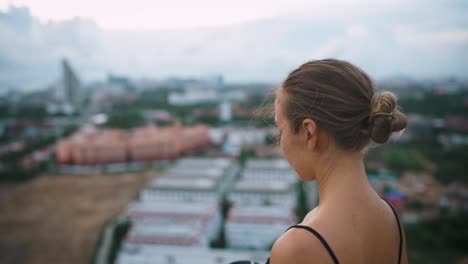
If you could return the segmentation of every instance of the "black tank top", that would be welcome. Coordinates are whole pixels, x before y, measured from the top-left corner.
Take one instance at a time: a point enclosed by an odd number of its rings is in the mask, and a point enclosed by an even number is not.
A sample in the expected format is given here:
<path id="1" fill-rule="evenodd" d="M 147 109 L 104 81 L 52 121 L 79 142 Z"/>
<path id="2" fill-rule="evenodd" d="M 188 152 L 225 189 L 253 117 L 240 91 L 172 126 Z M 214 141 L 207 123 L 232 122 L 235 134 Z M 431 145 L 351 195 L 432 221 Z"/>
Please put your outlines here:
<path id="1" fill-rule="evenodd" d="M 319 239 L 326 249 L 333 260 L 334 264 L 339 264 L 339 262 L 336 256 L 331 248 L 324 238 L 315 230 L 312 228 L 308 226 L 302 225 L 295 225 L 290 227 L 285 231 L 287 231 L 292 228 L 300 228 L 308 231 L 314 235 Z M 384 199 L 383 199 L 390 207 L 392 210 L 395 216 L 398 225 L 399 235 L 399 245 L 398 260 L 398 264 L 402 263 L 401 262 L 402 250 L 402 231 L 400 222 L 396 211 L 393 206 L 389 202 Z M 265 264 L 270 264 L 270 260 L 269 257 L 267 261 Z"/>

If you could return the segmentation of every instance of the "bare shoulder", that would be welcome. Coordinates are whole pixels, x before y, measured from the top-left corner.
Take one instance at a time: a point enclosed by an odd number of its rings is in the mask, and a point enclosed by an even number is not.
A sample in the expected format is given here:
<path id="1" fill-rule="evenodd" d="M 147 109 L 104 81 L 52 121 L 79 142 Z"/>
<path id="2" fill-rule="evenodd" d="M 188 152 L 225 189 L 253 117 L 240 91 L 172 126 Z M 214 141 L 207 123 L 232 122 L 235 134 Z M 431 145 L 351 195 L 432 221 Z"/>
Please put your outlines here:
<path id="1" fill-rule="evenodd" d="M 316 236 L 305 230 L 296 228 L 292 228 L 277 239 L 272 248 L 270 260 L 272 264 L 286 264 L 288 263 L 307 264 L 312 262 L 317 263 L 334 263 L 324 246 Z"/>

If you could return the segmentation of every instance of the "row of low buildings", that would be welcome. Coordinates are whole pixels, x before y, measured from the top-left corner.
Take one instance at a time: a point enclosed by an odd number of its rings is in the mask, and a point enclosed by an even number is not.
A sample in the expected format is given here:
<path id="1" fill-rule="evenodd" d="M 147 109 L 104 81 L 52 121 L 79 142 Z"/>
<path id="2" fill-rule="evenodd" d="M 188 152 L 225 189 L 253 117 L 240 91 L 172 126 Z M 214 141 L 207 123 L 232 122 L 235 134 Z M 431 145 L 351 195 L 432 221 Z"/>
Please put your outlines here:
<path id="1" fill-rule="evenodd" d="M 197 247 L 208 248 L 212 240 L 216 239 L 221 223 L 221 216 L 219 212 L 217 203 L 213 201 L 209 203 L 195 202 L 189 203 L 177 201 L 172 202 L 164 201 L 156 202 L 142 202 L 134 204 L 128 208 L 127 214 L 132 220 L 132 227 L 125 239 L 125 244 L 148 245 L 161 245 L 174 246 Z"/>
<path id="2" fill-rule="evenodd" d="M 117 263 L 134 264 L 147 264 L 145 263 L 159 264 L 226 264 L 241 260 L 245 260 L 254 261 L 249 263 L 264 263 L 268 256 L 268 252 L 264 251 L 250 251 L 242 250 L 220 249 L 186 247 L 182 251 L 180 247 L 163 246 L 124 244 L 120 251 Z"/>
<path id="3" fill-rule="evenodd" d="M 167 170 L 159 177 L 148 184 L 144 190 L 140 192 L 139 199 L 128 207 L 124 214 L 132 220 L 132 225 L 124 240 L 116 263 L 124 264 L 144 263 L 149 260 L 153 263 L 217 263 L 221 264 L 243 259 L 254 260 L 264 262 L 273 243 L 288 227 L 296 222 L 297 177 L 285 160 L 248 160 L 243 171 L 234 160 L 226 158 L 185 158 L 177 161 L 175 165 Z M 218 241 L 224 236 L 226 249 L 210 249 L 211 241 Z M 223 218 L 222 209 L 226 201 L 230 205 L 227 213 Z"/>
<path id="4" fill-rule="evenodd" d="M 221 204 L 221 199 L 238 173 L 240 167 L 233 160 L 224 158 L 185 158 L 177 161 L 173 167 L 167 170 L 154 180 L 148 184 L 144 190 L 140 192 L 139 199 L 128 207 L 124 214 L 132 220 L 131 228 L 124 239 L 122 248 L 117 260 L 119 264 L 142 263 L 140 259 L 145 259 L 162 248 L 167 250 L 160 263 L 188 263 L 180 260 L 194 253 L 190 248 L 202 249 L 208 252 L 211 242 L 218 239 L 223 221 L 220 208 Z M 164 262 L 171 258 L 175 262 Z M 172 254 L 166 253 L 172 250 Z"/>
<path id="5" fill-rule="evenodd" d="M 290 226 L 296 223 L 296 219 L 297 197 L 301 187 L 298 183 L 296 174 L 286 161 L 282 159 L 263 160 L 255 159 L 247 161 L 239 179 L 234 185 L 228 196 L 229 201 L 233 204 L 226 219 L 225 230 L 225 236 L 228 247 L 233 248 L 244 248 L 262 250 L 269 250 L 276 239 Z M 314 190 L 314 186 L 310 186 L 311 194 Z"/>
<path id="6" fill-rule="evenodd" d="M 130 161 L 137 162 L 144 162 L 162 160 L 172 160 L 185 153 L 189 153 L 204 148 L 210 144 L 208 127 L 204 125 L 198 125 L 187 127 L 178 126 L 164 127 L 157 127 L 153 125 L 148 126 L 135 129 L 130 133 L 126 131 L 118 129 L 100 130 L 95 127 L 90 126 L 84 127 L 68 138 L 58 141 L 56 148 L 56 155 L 57 163 L 63 165 L 69 164 L 78 165 L 97 165 L 126 163 Z"/>

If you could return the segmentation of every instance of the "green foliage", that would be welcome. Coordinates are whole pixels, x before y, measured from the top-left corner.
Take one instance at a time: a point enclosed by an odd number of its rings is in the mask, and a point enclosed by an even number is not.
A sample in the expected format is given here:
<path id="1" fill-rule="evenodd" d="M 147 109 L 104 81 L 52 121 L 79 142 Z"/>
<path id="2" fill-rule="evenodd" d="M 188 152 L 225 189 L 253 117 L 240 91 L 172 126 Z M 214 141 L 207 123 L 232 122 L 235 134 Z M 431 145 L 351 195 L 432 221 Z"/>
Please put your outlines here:
<path id="1" fill-rule="evenodd" d="M 121 242 L 126 234 L 130 228 L 131 224 L 130 220 L 126 220 L 122 221 L 119 221 L 115 227 L 112 240 L 110 253 L 109 260 L 108 264 L 116 263 L 115 262 L 116 258 L 120 248 Z"/>
<path id="2" fill-rule="evenodd" d="M 457 92 L 452 94 L 439 95 L 432 92 L 426 92 L 422 99 L 416 98 L 400 98 L 399 103 L 403 109 L 405 113 L 416 113 L 424 115 L 439 117 L 443 117 L 446 115 L 455 115 L 468 116 L 468 107 L 465 106 L 464 101 L 467 96 L 468 98 L 468 91 L 464 90 L 461 90 Z"/>
<path id="3" fill-rule="evenodd" d="M 465 214 L 454 217 L 443 217 L 436 219 L 423 221 L 416 224 L 406 226 L 405 229 L 407 240 L 408 249 L 431 250 L 450 250 L 457 251 L 461 253 L 468 252 L 468 214 Z"/>
<path id="4" fill-rule="evenodd" d="M 168 104 L 167 99 L 169 91 L 165 89 L 160 89 L 156 90 L 146 90 L 142 91 L 138 99 L 132 104 L 137 105 L 143 109 L 151 109 L 163 107 L 165 108 Z"/>
<path id="5" fill-rule="evenodd" d="M 372 155 L 383 158 L 382 160 L 390 170 L 395 171 L 398 175 L 407 170 L 418 171 L 422 171 L 423 167 L 417 158 L 419 156 L 426 159 L 437 166 L 434 176 L 441 182 L 446 183 L 454 181 L 468 182 L 468 176 L 466 172 L 468 171 L 468 163 L 465 162 L 468 160 L 468 146 L 459 146 L 448 150 L 436 142 L 419 142 L 417 143 L 409 143 L 389 145 L 371 149 L 368 155 Z"/>
<path id="6" fill-rule="evenodd" d="M 447 183 L 453 181 L 459 181 L 463 182 L 468 183 L 468 163 L 466 162 L 468 159 L 468 146 L 460 146 L 450 149 L 445 149 L 440 146 L 434 144 L 430 145 L 419 146 L 420 151 L 432 162 L 436 164 L 437 170 L 434 176 L 443 183 Z"/>
<path id="7" fill-rule="evenodd" d="M 97 264 L 97 255 L 100 250 L 106 250 L 102 248 L 104 242 L 103 240 L 105 232 L 107 228 L 112 228 L 112 236 L 111 241 L 109 247 L 109 254 L 107 257 L 107 264 L 114 264 L 120 249 L 121 242 L 131 226 L 131 221 L 128 219 L 118 218 L 112 220 L 104 225 L 100 232 L 99 236 L 91 261 L 92 264 Z"/>
<path id="8" fill-rule="evenodd" d="M 298 189 L 297 196 L 297 202 L 296 213 L 297 219 L 298 221 L 302 221 L 305 217 L 309 211 L 308 200 L 307 194 L 304 188 L 304 184 L 301 182 L 299 182 L 297 188 Z"/>
<path id="9" fill-rule="evenodd" d="M 408 263 L 415 264 L 458 264 L 462 263 L 462 258 L 465 257 L 463 253 L 457 252 L 450 250 L 436 249 L 438 250 L 408 250 Z"/>
<path id="10" fill-rule="evenodd" d="M 398 148 L 394 148 L 392 149 L 388 149 L 382 152 L 382 157 L 388 168 L 395 171 L 399 173 L 410 170 L 411 171 L 420 171 L 423 169 L 419 162 L 416 158 L 417 154 L 417 151 L 412 149 Z"/>
<path id="11" fill-rule="evenodd" d="M 22 158 L 34 151 L 40 149 L 49 145 L 53 143 L 56 139 L 52 135 L 47 137 L 40 137 L 28 142 L 26 147 L 21 150 L 16 152 L 12 152 L 0 157 L 0 159 L 3 164 L 4 168 L 0 172 L 0 182 L 15 182 L 28 180 L 41 173 L 46 172 L 48 163 L 46 161 L 40 162 L 33 167 L 26 169 L 22 168 L 20 163 Z M 72 130 L 69 129 L 64 132 L 67 133 L 71 133 Z"/>
<path id="12" fill-rule="evenodd" d="M 256 153 L 255 150 L 251 149 L 242 149 L 240 153 L 238 158 L 239 160 L 240 165 L 243 166 L 247 160 L 251 158 L 255 158 L 256 157 Z"/>
<path id="13" fill-rule="evenodd" d="M 217 116 L 213 116 L 201 115 L 203 116 L 196 117 L 192 119 L 190 123 L 183 122 L 186 123 L 184 124 L 191 125 L 197 123 L 203 123 L 214 127 L 218 126 L 222 123 L 218 117 Z"/>
<path id="14" fill-rule="evenodd" d="M 44 106 L 32 105 L 26 105 L 15 107 L 5 105 L 1 105 L 3 106 L 0 106 L 0 118 L 6 118 L 25 119 L 29 119 L 41 121 L 47 117 L 47 112 L 45 107 Z"/>
<path id="15" fill-rule="evenodd" d="M 265 144 L 268 145 L 276 145 L 278 142 L 278 137 L 275 137 L 277 136 L 271 134 L 267 134 L 265 140 Z"/>
<path id="16" fill-rule="evenodd" d="M 220 233 L 218 238 L 212 241 L 211 240 L 210 247 L 213 248 L 226 248 L 226 244 L 225 231 L 224 227 L 225 225 L 225 220 L 231 207 L 232 207 L 232 203 L 226 198 L 225 194 L 222 198 L 221 207 L 221 215 L 223 220 L 222 221 Z"/>
<path id="17" fill-rule="evenodd" d="M 4 170 L 0 172 L 0 182 L 19 182 L 28 180 L 34 177 L 38 174 L 43 172 L 44 170 L 43 171 L 44 165 L 25 170 L 17 166 L 9 166 Z"/>
<path id="18" fill-rule="evenodd" d="M 10 163 L 14 163 L 18 161 L 24 156 L 32 152 L 33 151 L 41 148 L 51 144 L 55 141 L 55 137 L 51 136 L 46 136 L 48 137 L 39 137 L 26 143 L 27 144 L 25 148 L 19 151 L 15 152 L 11 152 L 1 157 L 0 158 L 3 162 Z"/>
<path id="19" fill-rule="evenodd" d="M 457 148 L 449 150 L 444 151 L 438 154 L 440 156 L 432 158 L 437 165 L 438 169 L 435 175 L 439 180 L 445 183 L 453 180 L 457 180 L 462 181 L 466 183 L 468 182 L 468 146 L 462 146 Z"/>
<path id="20" fill-rule="evenodd" d="M 140 111 L 136 110 L 118 110 L 120 111 L 115 111 L 111 114 L 107 123 L 106 124 L 107 127 L 118 128 L 127 129 L 145 125 L 145 121 Z"/>

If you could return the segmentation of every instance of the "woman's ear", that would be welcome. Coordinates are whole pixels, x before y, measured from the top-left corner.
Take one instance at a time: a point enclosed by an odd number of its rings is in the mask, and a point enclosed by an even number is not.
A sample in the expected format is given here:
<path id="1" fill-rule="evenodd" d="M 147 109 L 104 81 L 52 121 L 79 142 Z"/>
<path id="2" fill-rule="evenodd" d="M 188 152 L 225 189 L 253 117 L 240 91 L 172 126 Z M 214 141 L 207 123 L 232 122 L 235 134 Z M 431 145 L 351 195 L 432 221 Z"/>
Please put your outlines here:
<path id="1" fill-rule="evenodd" d="M 312 150 L 316 147 L 317 141 L 317 135 L 316 130 L 317 132 L 317 127 L 315 121 L 309 118 L 302 120 L 302 131 L 305 135 L 306 145 L 307 149 Z"/>

